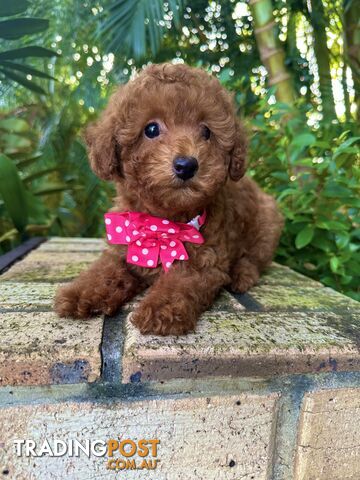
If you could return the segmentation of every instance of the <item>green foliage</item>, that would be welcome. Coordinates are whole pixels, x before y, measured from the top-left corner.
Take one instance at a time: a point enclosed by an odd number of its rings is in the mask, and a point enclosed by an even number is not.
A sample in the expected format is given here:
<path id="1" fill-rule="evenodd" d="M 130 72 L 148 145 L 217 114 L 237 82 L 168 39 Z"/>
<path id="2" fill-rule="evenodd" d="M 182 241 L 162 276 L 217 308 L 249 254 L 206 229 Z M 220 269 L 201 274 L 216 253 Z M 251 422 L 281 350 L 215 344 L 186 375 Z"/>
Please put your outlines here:
<path id="1" fill-rule="evenodd" d="M 0 118 L 0 149 L 5 153 L 0 155 L 0 235 L 0 250 L 5 250 L 32 234 L 47 234 L 57 215 L 47 207 L 45 201 L 49 192 L 55 183 L 49 180 L 49 175 L 60 170 L 55 166 L 42 171 L 37 166 L 43 156 L 36 150 L 37 138 L 32 133 L 29 124 L 26 120 L 10 115 Z M 62 185 L 62 190 L 67 189 L 66 185 Z"/>
<path id="2" fill-rule="evenodd" d="M 98 179 L 90 169 L 85 146 L 80 135 L 85 123 L 89 121 L 89 117 L 81 115 L 82 109 L 77 100 L 76 90 L 68 99 L 59 113 L 55 115 L 45 116 L 44 134 L 40 140 L 40 147 L 43 153 L 44 167 L 48 166 L 50 158 L 53 165 L 61 166 L 58 179 L 68 187 L 63 194 L 53 195 L 51 199 L 53 206 L 58 208 L 57 228 L 52 230 L 53 234 L 68 236 L 101 236 L 103 232 L 103 214 L 109 207 L 114 191 L 111 185 Z"/>
<path id="3" fill-rule="evenodd" d="M 336 137 L 336 127 L 316 130 L 308 128 L 305 117 L 299 114 L 296 117 L 289 107 L 277 105 L 271 108 L 271 113 L 263 104 L 251 124 L 253 131 L 251 146 L 250 173 L 267 191 L 275 195 L 285 218 L 285 226 L 277 256 L 278 260 L 307 275 L 360 301 L 360 160 L 359 151 L 360 137 L 355 137 L 351 131 L 346 131 Z"/>
<path id="4" fill-rule="evenodd" d="M 41 47 L 32 46 L 21 48 L 17 48 L 0 52 L 0 81 L 13 81 L 38 94 L 46 94 L 45 90 L 31 79 L 32 76 L 41 78 L 50 79 L 54 78 L 42 71 L 22 63 L 22 59 L 30 57 L 55 57 L 57 53 Z M 0 21 L 0 38 L 7 40 L 16 40 L 26 36 L 42 32 L 48 29 L 50 23 L 46 19 L 31 17 L 15 17 L 17 18 Z M 28 9 L 29 2 L 22 0 L 11 1 L 5 0 L 0 0 L 0 17 L 7 17 L 22 13 Z"/>
<path id="5" fill-rule="evenodd" d="M 60 112 L 54 115 L 42 108 L 30 109 L 26 113 L 28 117 L 33 117 L 35 113 L 37 122 L 42 117 L 42 135 L 38 136 L 32 133 L 32 126 L 26 118 L 17 118 L 12 111 L 0 119 L 0 148 L 5 154 L 0 156 L 0 251 L 8 250 L 30 235 L 70 235 L 100 236 L 102 232 L 102 223 L 103 213 L 109 208 L 110 200 L 114 192 L 111 186 L 99 180 L 89 169 L 85 147 L 78 134 L 87 118 L 80 115 L 81 106 L 70 96 Z"/>
<path id="6" fill-rule="evenodd" d="M 25 188 L 20 178 L 19 173 L 15 165 L 7 156 L 0 154 L 0 169 L 1 173 L 0 180 L 0 193 L 3 199 L 5 207 L 9 214 L 17 230 L 21 233 L 23 233 L 28 222 L 28 214 L 25 196 Z"/>
<path id="7" fill-rule="evenodd" d="M 166 13 L 170 10 L 173 22 L 175 26 L 179 27 L 183 0 L 168 0 L 166 11 L 162 0 L 116 0 L 112 4 L 105 12 L 104 17 L 107 17 L 100 26 L 100 33 L 106 42 L 108 50 L 114 52 L 122 52 L 138 59 L 143 58 L 148 51 L 148 45 L 150 45 L 150 50 L 153 56 L 158 52 L 163 36 L 165 23 L 164 21 Z M 168 23 L 171 24 L 168 15 Z"/>

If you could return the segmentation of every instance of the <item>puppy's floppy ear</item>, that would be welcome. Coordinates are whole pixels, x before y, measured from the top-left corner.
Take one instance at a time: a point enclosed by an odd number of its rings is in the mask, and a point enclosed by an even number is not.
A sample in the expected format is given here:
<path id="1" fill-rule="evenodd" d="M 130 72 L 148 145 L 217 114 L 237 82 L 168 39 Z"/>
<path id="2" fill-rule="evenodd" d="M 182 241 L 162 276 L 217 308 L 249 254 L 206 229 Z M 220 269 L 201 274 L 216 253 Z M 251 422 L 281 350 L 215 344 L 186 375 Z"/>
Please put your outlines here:
<path id="1" fill-rule="evenodd" d="M 121 177 L 121 148 L 116 140 L 114 128 L 117 124 L 116 119 L 111 107 L 109 105 L 103 113 L 99 120 L 89 126 L 85 132 L 85 140 L 87 145 L 91 168 L 97 176 L 104 180 L 111 180 L 117 177 Z"/>
<path id="2" fill-rule="evenodd" d="M 247 142 L 245 132 L 242 126 L 238 120 L 236 120 L 235 131 L 234 145 L 230 155 L 229 173 L 231 180 L 237 181 L 244 176 L 246 169 Z"/>

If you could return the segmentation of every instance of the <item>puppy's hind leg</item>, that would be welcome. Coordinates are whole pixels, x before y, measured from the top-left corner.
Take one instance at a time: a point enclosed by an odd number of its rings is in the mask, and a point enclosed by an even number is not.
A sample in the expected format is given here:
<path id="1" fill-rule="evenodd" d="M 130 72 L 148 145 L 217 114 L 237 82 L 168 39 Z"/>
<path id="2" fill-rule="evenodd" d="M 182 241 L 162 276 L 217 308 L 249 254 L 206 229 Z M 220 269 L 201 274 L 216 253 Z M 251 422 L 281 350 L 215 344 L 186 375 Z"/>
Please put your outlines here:
<path id="1" fill-rule="evenodd" d="M 244 293 L 258 282 L 262 270 L 270 264 L 279 240 L 283 225 L 283 221 L 282 217 L 278 211 L 275 200 L 262 192 L 261 200 L 257 216 L 255 217 L 246 234 L 247 235 L 245 252 L 235 261 L 231 271 L 231 287 L 233 291 Z"/>
<path id="2" fill-rule="evenodd" d="M 244 293 L 257 283 L 260 277 L 260 271 L 258 267 L 252 263 L 246 255 L 238 259 L 232 269 L 231 274 L 231 290 L 235 292 Z"/>

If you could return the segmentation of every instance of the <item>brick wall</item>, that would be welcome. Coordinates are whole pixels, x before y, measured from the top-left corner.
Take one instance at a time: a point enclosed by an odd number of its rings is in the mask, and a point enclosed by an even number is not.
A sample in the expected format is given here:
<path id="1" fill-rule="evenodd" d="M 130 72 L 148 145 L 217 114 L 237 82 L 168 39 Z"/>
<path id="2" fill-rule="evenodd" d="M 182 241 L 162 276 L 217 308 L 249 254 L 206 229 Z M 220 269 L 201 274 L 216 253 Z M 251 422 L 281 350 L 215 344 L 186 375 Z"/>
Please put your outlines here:
<path id="1" fill-rule="evenodd" d="M 187 479 L 360 480 L 360 405 L 359 304 L 282 266 L 274 264 L 248 294 L 235 296 L 224 290 L 212 308 L 203 315 L 195 332 L 181 338 L 145 337 L 132 327 L 130 317 L 134 302 L 128 305 L 116 316 L 83 321 L 58 319 L 52 311 L 53 296 L 57 285 L 69 281 L 99 255 L 104 246 L 101 241 L 89 239 L 54 239 L 43 244 L 0 276 L 0 478 L 37 479 L 93 479 L 103 478 L 146 479 Z M 108 456 L 52 457 L 17 456 L 14 449 L 14 439 L 32 439 L 40 446 L 46 438 L 50 444 L 56 439 L 101 440 L 155 438 L 160 440 L 156 470 L 108 470 Z"/>

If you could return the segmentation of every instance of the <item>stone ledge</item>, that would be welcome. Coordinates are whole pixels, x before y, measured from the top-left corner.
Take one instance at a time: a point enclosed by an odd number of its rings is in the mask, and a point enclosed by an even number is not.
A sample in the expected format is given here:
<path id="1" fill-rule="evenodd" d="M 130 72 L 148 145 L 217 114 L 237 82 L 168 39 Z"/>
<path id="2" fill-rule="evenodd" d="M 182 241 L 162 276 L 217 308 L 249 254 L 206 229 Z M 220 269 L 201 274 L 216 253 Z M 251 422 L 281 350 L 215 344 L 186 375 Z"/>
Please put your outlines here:
<path id="1" fill-rule="evenodd" d="M 207 480 L 213 478 L 224 480 L 248 479 L 267 480 L 271 469 L 273 449 L 273 438 L 276 421 L 276 406 L 278 395 L 274 393 L 269 395 L 212 396 L 197 398 L 132 401 L 124 402 L 114 400 L 110 403 L 67 403 L 0 408 L 0 422 L 1 426 L 0 441 L 5 447 L 0 449 L 0 471 L 7 469 L 12 478 L 56 479 L 71 478 L 87 480 L 91 478 L 115 478 L 116 472 L 106 469 L 107 457 L 88 457 L 70 458 L 66 455 L 62 457 L 15 457 L 13 445 L 13 439 L 32 439 L 41 445 L 46 438 L 51 445 L 52 439 L 103 440 L 129 438 L 136 441 L 140 439 L 160 439 L 158 450 L 159 463 L 156 470 L 117 472 L 130 479 L 179 480 L 190 479 Z M 140 457 L 134 456 L 137 463 Z"/>
<path id="2" fill-rule="evenodd" d="M 53 301 L 56 290 L 59 284 L 43 282 L 35 282 L 29 283 L 25 282 L 5 281 L 0 283 L 0 312 L 13 311 L 17 311 L 21 312 L 28 311 L 48 311 L 52 309 Z"/>
<path id="3" fill-rule="evenodd" d="M 1 282 L 48 282 L 55 283 L 69 281 L 75 277 L 91 263 L 99 257 L 99 252 L 88 251 L 78 252 L 56 252 L 56 260 L 50 255 L 48 251 L 36 250 L 15 265 L 1 276 Z"/>
<path id="4" fill-rule="evenodd" d="M 30 385 L 66 383 L 92 382 L 99 378 L 101 366 L 100 348 L 103 319 L 99 318 L 86 321 L 73 320 L 69 321 L 64 321 L 51 312 L 10 312 L 5 314 L 0 312 L 0 386 L 26 384 Z"/>
<path id="5" fill-rule="evenodd" d="M 42 385 L 64 383 L 92 382 L 99 379 L 101 374 L 101 349 L 103 318 L 97 318 L 85 321 L 70 319 L 59 319 L 53 311 L 53 299 L 58 286 L 74 278 L 93 261 L 97 259 L 105 244 L 99 239 L 67 239 L 55 238 L 48 241 L 16 263 L 0 277 L 0 386 L 9 385 Z"/>
<path id="6" fill-rule="evenodd" d="M 61 252 L 59 253 L 68 252 L 101 252 L 106 247 L 106 243 L 102 239 L 82 238 L 69 238 L 53 237 L 46 242 L 40 245 L 40 246 L 37 250 L 41 252 Z"/>
<path id="7" fill-rule="evenodd" d="M 301 310 L 312 311 L 340 311 L 345 313 L 359 310 L 359 303 L 327 287 L 321 285 L 317 287 L 311 282 L 308 285 L 305 281 L 298 284 L 287 284 L 257 285 L 251 289 L 251 296 L 262 305 L 262 310 L 281 311 L 297 311 Z M 287 274 L 285 269 L 284 274 Z"/>
<path id="8" fill-rule="evenodd" d="M 126 383 L 131 382 L 214 375 L 249 376 L 266 376 L 286 374 L 334 371 L 360 371 L 360 357 L 357 344 L 339 330 L 331 326 L 331 322 L 341 324 L 342 317 L 332 313 L 312 313 L 296 312 L 289 317 L 288 313 L 282 313 L 244 312 L 239 314 L 210 311 L 204 314 L 198 325 L 196 332 L 180 338 L 173 337 L 167 338 L 152 336 L 144 337 L 132 326 L 129 319 L 126 321 L 122 381 Z M 359 321 L 360 315 L 354 314 L 350 317 L 354 323 Z"/>
<path id="9" fill-rule="evenodd" d="M 251 376 L 264 376 L 331 371 L 360 371 L 360 307 L 359 303 L 281 265 L 273 264 L 265 273 L 258 284 L 245 295 L 232 295 L 225 290 L 212 308 L 203 314 L 195 332 L 183 337 L 142 336 L 131 324 L 131 310 L 136 304 L 136 300 L 129 308 L 129 314 L 125 324 L 125 334 L 122 379 L 123 383 L 214 375 Z"/>
<path id="10" fill-rule="evenodd" d="M 203 315 L 194 333 L 179 338 L 169 337 L 143 336 L 131 325 L 131 311 L 139 300 L 135 299 L 122 309 L 121 317 L 125 318 L 123 351 L 118 350 L 118 356 L 122 355 L 122 382 L 162 381 L 172 378 L 195 378 L 218 375 L 247 377 L 332 371 L 360 371 L 360 304 L 281 265 L 273 264 L 263 275 L 258 285 L 244 295 L 233 295 L 224 290 L 211 308 Z M 54 352 L 55 363 L 71 364 L 76 371 L 75 361 L 82 359 L 75 354 L 75 347 L 71 340 L 65 342 L 61 350 L 51 339 L 51 328 L 55 339 L 60 335 L 59 325 L 63 326 L 69 337 L 75 328 L 89 343 L 89 351 L 93 352 L 91 371 L 99 376 L 102 318 L 83 323 L 70 319 L 60 321 L 51 313 L 54 294 L 59 285 L 70 280 L 97 257 L 106 244 L 100 239 L 67 239 L 55 238 L 43 244 L 0 277 L 0 314 L 4 316 L 3 335 L 9 343 L 9 348 L 0 342 L 0 355 L 8 355 L 13 341 L 15 347 L 11 361 L 21 365 L 21 372 L 34 371 L 33 377 L 28 379 L 3 375 L 11 381 L 32 384 L 34 378 L 38 382 L 53 382 L 55 377 L 48 373 L 51 366 L 47 359 Z M 37 344 L 38 358 L 22 354 L 30 344 Z M 11 331 L 12 324 L 22 325 L 22 335 Z M 42 327 L 41 332 L 23 319 L 33 317 L 33 324 Z M 49 343 L 39 344 L 37 339 L 43 337 Z M 86 328 L 93 332 L 92 338 L 86 336 Z M 16 340 L 17 335 L 23 340 L 23 348 Z M 119 337 L 122 328 L 119 324 Z"/>

